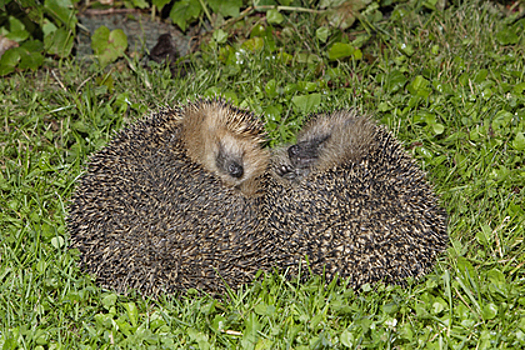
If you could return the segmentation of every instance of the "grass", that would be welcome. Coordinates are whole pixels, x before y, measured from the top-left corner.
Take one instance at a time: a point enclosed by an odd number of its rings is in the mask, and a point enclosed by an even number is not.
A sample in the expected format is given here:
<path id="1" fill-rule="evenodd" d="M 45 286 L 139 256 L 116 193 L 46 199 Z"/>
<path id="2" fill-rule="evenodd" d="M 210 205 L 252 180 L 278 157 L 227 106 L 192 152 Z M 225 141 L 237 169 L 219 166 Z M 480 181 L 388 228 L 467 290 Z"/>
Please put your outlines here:
<path id="1" fill-rule="evenodd" d="M 194 73 L 185 78 L 170 79 L 168 68 L 147 69 L 132 59 L 119 62 L 109 70 L 101 71 L 96 64 L 75 61 L 47 62 L 47 69 L 25 75 L 17 74 L 0 80 L 1 111 L 0 158 L 0 345 L 1 349 L 118 348 L 225 348 L 286 349 L 356 348 L 405 349 L 513 349 L 525 347 L 525 245 L 523 241 L 525 222 L 525 137 L 525 19 L 514 23 L 500 14 L 492 4 L 472 2 L 439 12 L 419 12 L 406 5 L 395 9 L 382 32 L 362 46 L 363 60 L 328 61 L 327 47 L 342 37 L 335 32 L 326 45 L 314 37 L 316 28 L 308 14 L 291 14 L 275 41 L 276 48 L 285 48 L 290 57 L 266 50 L 249 51 L 255 40 L 243 46 L 220 44 L 204 48 L 194 60 Z M 404 288 L 396 286 L 367 286 L 357 293 L 337 284 L 326 285 L 319 276 L 302 285 L 275 274 L 217 300 L 191 292 L 181 297 L 166 296 L 154 301 L 134 293 L 121 296 L 100 288 L 76 267 L 77 252 L 68 250 L 68 234 L 65 229 L 67 201 L 91 153 L 103 147 L 116 131 L 162 105 L 217 92 L 232 98 L 235 103 L 266 114 L 268 130 L 275 144 L 292 140 L 306 112 L 356 106 L 368 111 L 394 132 L 427 173 L 449 214 L 450 247 L 430 274 Z"/>

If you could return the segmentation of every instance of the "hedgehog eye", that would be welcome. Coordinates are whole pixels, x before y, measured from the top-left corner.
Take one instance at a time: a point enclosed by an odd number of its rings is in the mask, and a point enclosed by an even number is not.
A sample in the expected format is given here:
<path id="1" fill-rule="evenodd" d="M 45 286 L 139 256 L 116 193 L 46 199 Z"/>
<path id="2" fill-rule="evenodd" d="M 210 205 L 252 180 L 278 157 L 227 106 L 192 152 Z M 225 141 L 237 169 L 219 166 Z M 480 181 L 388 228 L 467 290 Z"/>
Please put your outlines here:
<path id="1" fill-rule="evenodd" d="M 288 152 L 290 156 L 295 156 L 299 154 L 300 152 L 300 147 L 297 145 L 293 145 L 288 148 Z"/>
<path id="2" fill-rule="evenodd" d="M 239 178 L 243 176 L 244 172 L 243 167 L 239 164 L 235 162 L 231 162 L 233 163 L 230 163 L 228 169 L 229 173 L 232 177 Z"/>

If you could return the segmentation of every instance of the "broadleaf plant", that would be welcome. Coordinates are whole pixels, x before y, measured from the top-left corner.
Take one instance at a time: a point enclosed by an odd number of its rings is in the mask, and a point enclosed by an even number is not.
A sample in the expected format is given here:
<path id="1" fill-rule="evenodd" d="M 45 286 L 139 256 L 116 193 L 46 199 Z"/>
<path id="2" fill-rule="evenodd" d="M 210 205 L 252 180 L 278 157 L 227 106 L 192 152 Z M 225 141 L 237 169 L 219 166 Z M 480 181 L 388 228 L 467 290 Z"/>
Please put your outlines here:
<path id="1" fill-rule="evenodd" d="M 8 0 L 0 3 L 0 35 L 17 43 L 19 47 L 10 47 L 0 58 L 0 77 L 14 72 L 17 68 L 21 70 L 36 70 L 44 63 L 44 54 L 62 57 L 70 56 L 73 46 L 73 40 L 76 33 L 77 11 L 72 0 L 47 0 L 43 2 L 39 0 Z"/>
<path id="2" fill-rule="evenodd" d="M 92 36 L 91 47 L 103 68 L 123 55 L 128 45 L 127 38 L 122 29 L 116 29 L 110 32 L 109 28 L 102 26 L 96 30 Z"/>

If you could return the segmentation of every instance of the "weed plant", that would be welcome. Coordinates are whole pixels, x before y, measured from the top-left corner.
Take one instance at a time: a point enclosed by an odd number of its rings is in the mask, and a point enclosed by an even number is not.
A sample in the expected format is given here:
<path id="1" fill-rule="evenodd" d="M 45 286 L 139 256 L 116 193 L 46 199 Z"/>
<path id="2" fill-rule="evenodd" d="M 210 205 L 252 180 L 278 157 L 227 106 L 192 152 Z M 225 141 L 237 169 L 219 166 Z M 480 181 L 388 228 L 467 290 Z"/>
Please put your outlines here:
<path id="1" fill-rule="evenodd" d="M 361 32 L 351 38 L 336 33 L 323 43 L 310 14 L 291 14 L 278 30 L 257 22 L 251 26 L 245 42 L 241 33 L 229 43 L 213 41 L 193 57 L 192 71 L 185 77 L 171 79 L 169 67 L 157 66 L 147 67 L 132 57 L 102 71 L 97 65 L 78 61 L 45 62 L 46 69 L 0 79 L 1 122 L 0 145 L 0 348 L 5 349 L 107 349 L 176 348 L 319 349 L 326 348 L 393 349 L 516 349 L 525 347 L 525 246 L 524 242 L 525 206 L 525 19 L 513 22 L 503 16 L 489 3 L 469 2 L 443 11 L 421 12 L 398 5 L 380 31 Z M 240 106 L 264 114 L 273 145 L 292 141 L 306 114 L 315 111 L 359 106 L 393 131 L 427 173 L 449 215 L 450 246 L 430 274 L 406 286 L 367 285 L 357 292 L 346 288 L 344 282 L 326 285 L 320 276 L 302 284 L 276 273 L 216 300 L 193 290 L 182 296 L 163 296 L 156 301 L 133 292 L 122 296 L 98 287 L 91 276 L 81 273 L 77 266 L 78 253 L 68 249 L 69 236 L 65 229 L 68 199 L 91 154 L 105 145 L 118 130 L 153 110 L 196 96 L 222 94 Z M 342 60 L 330 60 L 328 48 L 335 43 L 355 40 L 363 40 L 358 54 Z"/>

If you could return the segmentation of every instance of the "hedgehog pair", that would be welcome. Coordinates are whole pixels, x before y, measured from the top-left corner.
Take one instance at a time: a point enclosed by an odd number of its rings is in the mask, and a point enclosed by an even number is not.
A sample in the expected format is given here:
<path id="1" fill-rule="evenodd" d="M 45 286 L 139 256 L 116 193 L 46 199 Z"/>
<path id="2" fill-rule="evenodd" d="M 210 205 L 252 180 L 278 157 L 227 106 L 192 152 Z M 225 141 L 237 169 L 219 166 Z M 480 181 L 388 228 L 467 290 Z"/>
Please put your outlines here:
<path id="1" fill-rule="evenodd" d="M 224 292 L 226 284 L 234 289 L 253 280 L 259 270 L 269 272 L 276 268 L 298 276 L 300 267 L 315 274 L 325 274 L 328 280 L 338 277 L 346 279 L 354 289 L 365 283 L 380 281 L 399 283 L 409 276 L 420 277 L 432 266 L 438 253 L 445 249 L 447 240 L 445 223 L 446 217 L 422 172 L 397 141 L 382 127 L 352 111 L 343 111 L 311 117 L 297 137 L 297 143 L 270 152 L 264 148 L 265 136 L 263 123 L 253 114 L 236 108 L 219 99 L 198 101 L 153 114 L 119 133 L 108 146 L 95 154 L 71 201 L 68 226 L 72 236 L 72 247 L 80 249 L 82 269 L 95 274 L 101 285 L 123 292 L 134 287 L 146 294 L 169 293 L 194 288 L 215 294 Z"/>

